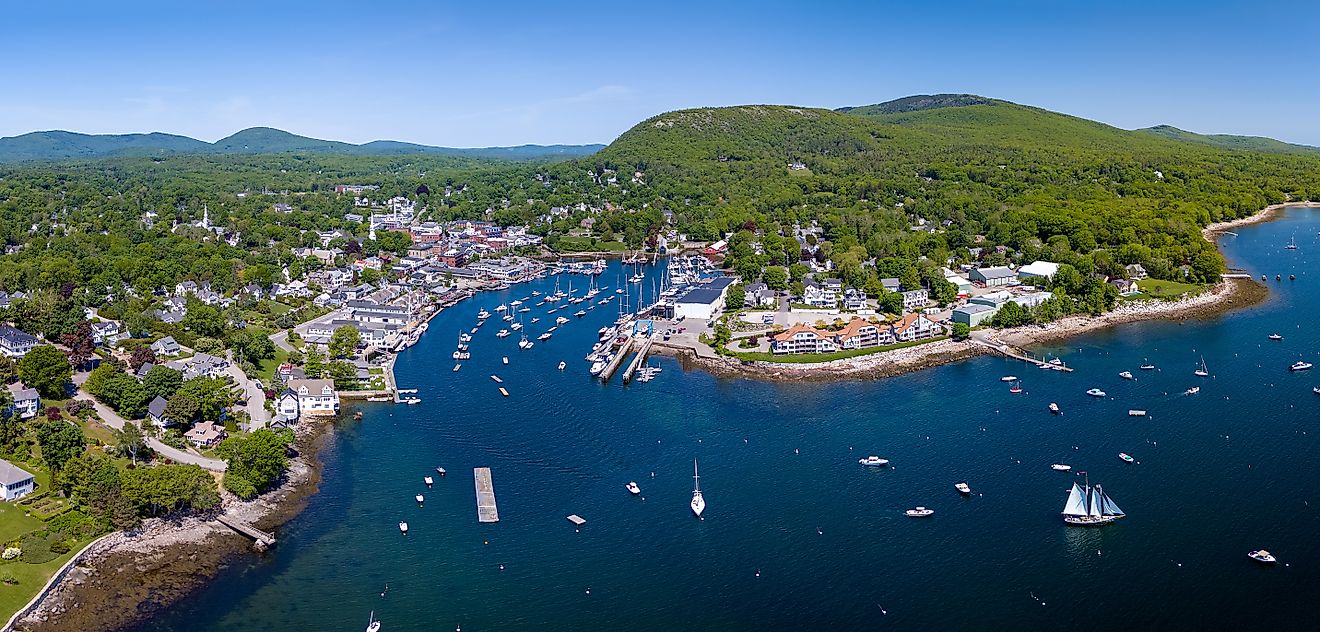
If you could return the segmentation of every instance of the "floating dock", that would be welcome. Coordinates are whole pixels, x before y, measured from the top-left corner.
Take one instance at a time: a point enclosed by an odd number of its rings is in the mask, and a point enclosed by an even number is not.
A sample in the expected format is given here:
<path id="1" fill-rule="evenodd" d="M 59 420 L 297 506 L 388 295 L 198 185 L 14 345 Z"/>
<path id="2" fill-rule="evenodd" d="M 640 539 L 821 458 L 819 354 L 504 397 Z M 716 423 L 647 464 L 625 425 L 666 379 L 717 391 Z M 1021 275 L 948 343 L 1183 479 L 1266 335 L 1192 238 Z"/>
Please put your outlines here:
<path id="1" fill-rule="evenodd" d="M 1041 367 L 1064 372 L 1073 372 L 1073 369 L 1064 365 L 1056 365 L 1037 358 L 1031 357 L 1024 352 L 1002 343 L 997 345 L 977 340 L 972 340 L 972 342 L 986 348 L 998 353 L 1006 357 L 1018 360 Z"/>
<path id="2" fill-rule="evenodd" d="M 474 473 L 478 519 L 482 523 L 491 523 L 499 521 L 498 513 L 491 475 L 491 470 L 487 467 L 474 468 Z"/>
<path id="3" fill-rule="evenodd" d="M 574 524 L 576 526 L 580 526 L 586 523 L 586 520 L 575 514 L 567 516 L 567 520 Z"/>

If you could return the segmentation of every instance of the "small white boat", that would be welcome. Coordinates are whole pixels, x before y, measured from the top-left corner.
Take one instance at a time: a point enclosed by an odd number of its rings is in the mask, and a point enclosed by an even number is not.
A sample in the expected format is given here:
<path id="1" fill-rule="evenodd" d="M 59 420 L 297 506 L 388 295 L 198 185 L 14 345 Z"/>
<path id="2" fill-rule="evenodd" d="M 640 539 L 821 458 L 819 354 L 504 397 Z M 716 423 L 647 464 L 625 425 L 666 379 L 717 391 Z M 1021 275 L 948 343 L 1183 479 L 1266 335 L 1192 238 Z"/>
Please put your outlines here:
<path id="1" fill-rule="evenodd" d="M 508 365 L 509 363 L 507 356 L 503 356 L 505 357 L 502 357 L 502 362 L 504 365 Z"/>
<path id="2" fill-rule="evenodd" d="M 1184 394 L 1188 395 L 1192 395 L 1196 394 L 1200 392 L 1200 386 L 1196 387 L 1192 387 L 1186 390 Z"/>
<path id="3" fill-rule="evenodd" d="M 369 621 L 368 625 L 365 629 L 365 632 L 379 632 L 381 629 L 381 621 L 374 619 L 374 612 L 373 610 L 369 616 Z"/>
<path id="4" fill-rule="evenodd" d="M 551 333 L 547 332 L 538 336 L 538 340 L 544 341 L 550 339 L 552 335 Z"/>
<path id="5" fill-rule="evenodd" d="M 1311 369 L 1313 366 L 1311 363 L 1303 361 L 1298 361 L 1290 366 L 1290 371 L 1302 371 Z"/>
<path id="6" fill-rule="evenodd" d="M 1275 334 L 1271 334 L 1267 337 L 1271 340 L 1276 341 L 1282 340 L 1282 336 L 1276 333 Z"/>
<path id="7" fill-rule="evenodd" d="M 461 364 L 455 364 L 452 370 L 452 372 L 457 372 L 461 369 Z"/>
<path id="8" fill-rule="evenodd" d="M 494 382 L 499 383 L 503 383 L 503 380 L 497 375 L 491 375 L 490 377 Z"/>
<path id="9" fill-rule="evenodd" d="M 1142 409 L 1129 409 L 1128 415 L 1134 417 L 1143 417 L 1147 415 L 1147 411 Z"/>
<path id="10" fill-rule="evenodd" d="M 1313 387 L 1313 393 L 1318 394 L 1320 394 L 1320 386 L 1315 386 L 1317 387 Z"/>
<path id="11" fill-rule="evenodd" d="M 1201 362 L 1198 368 L 1194 371 L 1194 375 L 1201 377 L 1209 377 L 1208 368 L 1202 355 Z"/>
<path id="12" fill-rule="evenodd" d="M 693 496 L 690 505 L 691 509 L 695 515 L 699 518 L 701 517 L 706 505 L 702 493 L 699 488 L 699 476 L 697 470 L 697 462 L 694 458 L 694 487 Z"/>
<path id="13" fill-rule="evenodd" d="M 584 310 L 580 310 L 573 315 L 577 317 L 582 317 L 586 315 L 586 311 Z"/>
<path id="14" fill-rule="evenodd" d="M 507 306 L 505 304 L 501 304 L 495 308 L 496 313 L 497 312 L 504 312 L 507 310 Z"/>
<path id="15" fill-rule="evenodd" d="M 1001 382 L 1014 382 L 1018 380 L 1017 376 L 1008 375 L 1001 377 Z"/>
<path id="16" fill-rule="evenodd" d="M 1124 452 L 1120 452 L 1118 455 L 1119 458 L 1125 462 L 1130 463 L 1134 463 L 1135 459 L 1131 456 Z"/>
<path id="17" fill-rule="evenodd" d="M 566 367 L 566 363 L 562 360 L 558 365 L 558 370 L 563 371 Z"/>
<path id="18" fill-rule="evenodd" d="M 492 314 L 483 308 L 478 313 L 478 319 L 484 320 L 490 317 Z"/>
<path id="19" fill-rule="evenodd" d="M 1130 371 L 1124 371 L 1118 374 L 1120 377 L 1127 380 L 1133 380 L 1135 379 L 1133 375 Z"/>
<path id="20" fill-rule="evenodd" d="M 859 464 L 872 467 L 882 467 L 888 465 L 889 461 L 880 457 L 873 455 L 860 459 L 859 460 Z"/>
<path id="21" fill-rule="evenodd" d="M 606 362 L 599 360 L 594 361 L 589 370 L 589 373 L 593 376 L 597 376 L 603 371 L 606 366 Z"/>
<path id="22" fill-rule="evenodd" d="M 1057 471 L 1067 472 L 1072 470 L 1071 465 L 1057 463 L 1050 466 L 1052 470 Z"/>
<path id="23" fill-rule="evenodd" d="M 1139 367 L 1140 370 L 1153 370 L 1157 367 L 1153 364 L 1146 361 L 1141 365 Z"/>
<path id="24" fill-rule="evenodd" d="M 905 511 L 905 515 L 909 517 L 928 517 L 934 514 L 934 510 L 921 506 L 916 507 Z"/>
<path id="25" fill-rule="evenodd" d="M 408 532 L 409 527 L 407 522 L 399 522 L 398 525 L 400 532 L 406 535 Z"/>
<path id="26" fill-rule="evenodd" d="M 427 475 L 428 476 L 424 476 L 424 483 L 430 488 L 433 484 L 433 479 L 431 476 Z"/>
<path id="27" fill-rule="evenodd" d="M 1277 558 L 1265 549 L 1258 550 L 1249 552 L 1248 557 L 1255 561 L 1265 564 L 1276 564 Z"/>
<path id="28" fill-rule="evenodd" d="M 1048 407 L 1050 412 L 1053 414 L 1061 414 L 1060 408 L 1057 403 L 1051 402 Z"/>
<path id="29" fill-rule="evenodd" d="M 421 403 L 421 399 L 417 397 L 410 397 L 404 400 L 403 400 L 405 404 L 410 405 L 415 405 Z"/>
<path id="30" fill-rule="evenodd" d="M 1093 388 L 1086 391 L 1086 394 L 1093 397 L 1102 398 L 1106 396 L 1106 393 L 1102 390 L 1097 388 Z"/>
<path id="31" fill-rule="evenodd" d="M 955 484 L 955 489 L 962 494 L 967 495 L 971 494 L 971 489 L 969 485 L 965 482 L 959 482 Z"/>
<path id="32" fill-rule="evenodd" d="M 569 319 L 565 317 L 562 316 L 555 318 L 555 322 L 560 325 L 565 324 L 570 321 L 569 320 Z"/>
<path id="33" fill-rule="evenodd" d="M 464 351 L 460 351 L 456 350 L 452 355 L 452 359 L 459 360 L 469 359 L 471 356 L 470 352 Z"/>
<path id="34" fill-rule="evenodd" d="M 417 494 L 415 497 L 417 503 L 419 504 L 423 504 L 424 502 L 424 496 L 421 494 Z"/>
<path id="35" fill-rule="evenodd" d="M 640 495 L 640 489 L 636 482 L 629 482 L 626 486 L 627 490 L 633 495 Z"/>
<path id="36" fill-rule="evenodd" d="M 509 336 L 510 332 L 506 329 L 500 329 L 496 334 L 497 337 L 502 338 Z"/>

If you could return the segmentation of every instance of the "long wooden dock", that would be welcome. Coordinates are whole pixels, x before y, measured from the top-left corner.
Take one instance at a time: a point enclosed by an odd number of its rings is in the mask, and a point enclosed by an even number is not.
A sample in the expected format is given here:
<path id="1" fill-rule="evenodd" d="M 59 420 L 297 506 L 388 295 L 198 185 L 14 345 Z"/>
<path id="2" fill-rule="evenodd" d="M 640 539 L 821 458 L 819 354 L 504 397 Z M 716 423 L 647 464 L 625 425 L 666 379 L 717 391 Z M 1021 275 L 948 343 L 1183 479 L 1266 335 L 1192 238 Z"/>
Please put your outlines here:
<path id="1" fill-rule="evenodd" d="M 630 382 L 636 370 L 644 364 L 651 348 L 653 339 L 649 337 L 642 342 L 638 351 L 633 360 L 625 371 L 622 378 L 625 384 Z"/>
<path id="2" fill-rule="evenodd" d="M 1009 358 L 1015 359 L 1032 364 L 1064 372 L 1073 372 L 1073 368 L 1062 365 L 1056 365 L 1037 358 L 1032 357 L 1006 344 L 995 345 L 990 343 L 978 340 L 973 340 L 973 342 L 1003 355 Z"/>
<path id="3" fill-rule="evenodd" d="M 276 540 L 273 534 L 260 530 L 246 523 L 220 515 L 215 519 L 220 523 L 243 535 L 253 539 L 257 547 L 263 550 L 275 544 Z"/>
<path id="4" fill-rule="evenodd" d="M 481 523 L 491 523 L 499 521 L 498 513 L 491 475 L 491 470 L 487 467 L 474 468 L 474 473 L 478 519 Z"/>
<path id="5" fill-rule="evenodd" d="M 601 373 L 600 376 L 603 381 L 608 381 L 617 370 L 627 356 L 633 343 L 633 339 L 630 335 L 620 347 L 611 361 Z"/>

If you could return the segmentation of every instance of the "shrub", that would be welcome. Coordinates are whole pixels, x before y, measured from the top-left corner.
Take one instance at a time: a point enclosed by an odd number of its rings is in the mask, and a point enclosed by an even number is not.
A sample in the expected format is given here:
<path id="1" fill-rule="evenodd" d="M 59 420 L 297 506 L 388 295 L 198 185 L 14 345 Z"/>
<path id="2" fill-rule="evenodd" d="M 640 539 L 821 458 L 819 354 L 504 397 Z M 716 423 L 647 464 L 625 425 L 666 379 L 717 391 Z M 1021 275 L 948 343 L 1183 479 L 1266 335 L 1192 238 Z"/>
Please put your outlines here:
<path id="1" fill-rule="evenodd" d="M 69 553 L 72 548 L 70 541 L 66 538 L 62 538 L 51 542 L 50 547 L 49 546 L 51 552 L 57 555 L 61 555 Z"/>
<path id="2" fill-rule="evenodd" d="M 40 564 L 48 562 L 55 559 L 59 556 L 51 550 L 51 542 L 46 539 L 35 534 L 28 534 L 24 539 L 21 547 L 22 551 L 20 557 L 23 562 L 31 564 Z"/>
<path id="3" fill-rule="evenodd" d="M 19 582 L 10 570 L 6 569 L 4 570 L 0 570 L 0 582 L 1 582 L 7 585 L 17 585 Z"/>
<path id="4" fill-rule="evenodd" d="M 4 549 L 3 554 L 0 555 L 4 560 L 12 560 L 18 557 L 22 552 L 21 548 L 13 547 L 9 547 Z"/>

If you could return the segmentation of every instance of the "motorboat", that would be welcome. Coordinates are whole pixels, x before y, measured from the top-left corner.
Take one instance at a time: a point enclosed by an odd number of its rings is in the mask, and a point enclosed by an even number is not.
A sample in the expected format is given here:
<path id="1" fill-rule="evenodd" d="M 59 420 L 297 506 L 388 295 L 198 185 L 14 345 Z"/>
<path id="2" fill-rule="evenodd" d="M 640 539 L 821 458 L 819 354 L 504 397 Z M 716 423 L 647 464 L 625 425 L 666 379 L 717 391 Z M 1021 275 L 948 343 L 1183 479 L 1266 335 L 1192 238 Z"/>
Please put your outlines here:
<path id="1" fill-rule="evenodd" d="M 1274 333 L 1276 334 L 1269 334 L 1268 339 L 1275 341 L 1279 341 L 1283 338 L 1280 334 Z"/>
<path id="2" fill-rule="evenodd" d="M 457 350 L 451 354 L 453 359 L 458 360 L 469 359 L 471 356 L 470 352 L 464 351 L 459 351 Z"/>
<path id="3" fill-rule="evenodd" d="M 1093 397 L 1102 398 L 1106 396 L 1106 393 L 1102 390 L 1098 388 L 1092 388 L 1088 390 L 1087 389 L 1086 394 Z"/>
<path id="4" fill-rule="evenodd" d="M 1249 552 L 1248 557 L 1255 561 L 1265 564 L 1273 564 L 1277 561 L 1276 557 L 1266 550 L 1262 549 Z"/>
<path id="5" fill-rule="evenodd" d="M 1018 394 L 1024 392 L 1019 382 L 1009 389 L 1009 393 Z"/>
<path id="6" fill-rule="evenodd" d="M 461 368 L 462 364 L 455 364 L 452 370 L 452 372 L 458 372 Z"/>
<path id="7" fill-rule="evenodd" d="M 433 484 L 433 478 L 428 475 L 424 477 L 424 483 L 430 488 Z"/>
<path id="8" fill-rule="evenodd" d="M 1143 417 L 1147 415 L 1147 411 L 1142 409 L 1129 409 L 1128 415 L 1134 417 Z"/>
<path id="9" fill-rule="evenodd" d="M 1051 469 L 1055 471 L 1068 472 L 1072 469 L 1070 465 L 1057 463 L 1050 465 Z"/>
<path id="10" fill-rule="evenodd" d="M 692 499 L 690 503 L 691 510 L 699 518 L 701 517 L 706 505 L 702 493 L 699 488 L 699 477 L 697 469 L 697 462 L 694 458 L 694 489 Z"/>
<path id="11" fill-rule="evenodd" d="M 1120 377 L 1127 380 L 1134 380 L 1135 378 L 1130 371 L 1124 371 L 1119 373 Z"/>
<path id="12" fill-rule="evenodd" d="M 1314 394 L 1320 394 L 1320 386 L 1317 386 L 1312 388 Z"/>
<path id="13" fill-rule="evenodd" d="M 1057 403 L 1051 402 L 1048 407 L 1050 412 L 1053 414 L 1061 414 L 1061 410 Z"/>
<path id="14" fill-rule="evenodd" d="M 424 503 L 424 495 L 418 493 L 415 497 L 416 501 L 419 505 Z"/>
<path id="15" fill-rule="evenodd" d="M 496 313 L 497 312 L 504 312 L 508 309 L 506 305 L 505 304 L 501 304 L 495 308 Z"/>
<path id="16" fill-rule="evenodd" d="M 1134 463 L 1135 459 L 1131 456 L 1124 452 L 1120 452 L 1117 457 L 1127 463 Z"/>
<path id="17" fill-rule="evenodd" d="M 1311 363 L 1303 361 L 1298 361 L 1290 366 L 1290 371 L 1302 371 L 1311 369 L 1313 366 Z"/>
<path id="18" fill-rule="evenodd" d="M 511 329 L 515 331 L 522 330 L 523 326 L 521 322 L 515 322 L 510 325 Z"/>
<path id="19" fill-rule="evenodd" d="M 1197 387 L 1192 387 L 1188 389 L 1183 393 L 1186 395 L 1193 395 L 1199 393 L 1201 389 L 1198 385 Z"/>
<path id="20" fill-rule="evenodd" d="M 629 482 L 626 486 L 627 490 L 633 495 L 640 495 L 640 489 L 636 482 Z"/>
<path id="21" fill-rule="evenodd" d="M 508 365 L 509 363 L 508 357 L 507 356 L 503 356 L 502 358 L 502 362 L 504 365 Z"/>
<path id="22" fill-rule="evenodd" d="M 1019 378 L 1011 375 L 1007 375 L 1000 378 L 1001 382 L 1016 382 Z"/>
<path id="23" fill-rule="evenodd" d="M 578 312 L 574 313 L 574 316 L 579 317 L 583 317 L 587 314 L 585 310 L 579 310 Z"/>
<path id="24" fill-rule="evenodd" d="M 1139 366 L 1139 370 L 1153 370 L 1156 368 L 1154 364 L 1150 363 L 1148 360 L 1143 362 L 1143 364 Z"/>
<path id="25" fill-rule="evenodd" d="M 398 523 L 398 527 L 401 533 L 405 535 L 408 533 L 409 528 L 407 522 L 402 522 L 402 521 Z"/>
<path id="26" fill-rule="evenodd" d="M 488 319 L 492 314 L 483 308 L 479 311 L 477 315 L 478 319 L 483 320 Z"/>
<path id="27" fill-rule="evenodd" d="M 562 361 L 558 364 L 558 370 L 562 371 L 565 370 L 566 366 L 566 362 Z"/>
<path id="28" fill-rule="evenodd" d="M 606 366 L 606 362 L 602 360 L 595 360 L 591 366 L 589 371 L 590 375 L 594 376 L 598 376 L 602 372 Z"/>
<path id="29" fill-rule="evenodd" d="M 859 464 L 866 466 L 881 467 L 888 465 L 889 461 L 880 457 L 872 455 L 861 459 L 859 459 Z"/>
<path id="30" fill-rule="evenodd" d="M 960 493 L 966 495 L 970 495 L 971 489 L 969 485 L 965 482 L 959 482 L 955 484 L 955 489 Z"/>
<path id="31" fill-rule="evenodd" d="M 916 518 L 933 516 L 934 510 L 921 506 L 917 506 L 904 512 L 906 516 Z"/>
<path id="32" fill-rule="evenodd" d="M 510 334 L 509 330 L 505 329 L 500 329 L 496 334 L 497 337 L 502 338 L 509 336 Z"/>
<path id="33" fill-rule="evenodd" d="M 569 320 L 569 319 L 565 317 L 561 316 L 555 319 L 556 324 L 560 325 L 565 324 L 570 321 Z"/>
<path id="34" fill-rule="evenodd" d="M 544 341 L 550 339 L 552 335 L 551 333 L 547 332 L 538 336 L 538 340 Z"/>
<path id="35" fill-rule="evenodd" d="M 1105 492 L 1100 485 L 1089 486 L 1089 476 L 1085 485 L 1073 484 L 1062 513 L 1066 524 L 1074 526 L 1100 526 L 1109 524 L 1126 515 Z"/>

